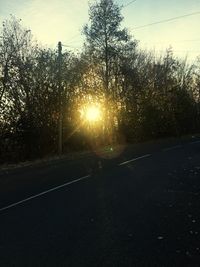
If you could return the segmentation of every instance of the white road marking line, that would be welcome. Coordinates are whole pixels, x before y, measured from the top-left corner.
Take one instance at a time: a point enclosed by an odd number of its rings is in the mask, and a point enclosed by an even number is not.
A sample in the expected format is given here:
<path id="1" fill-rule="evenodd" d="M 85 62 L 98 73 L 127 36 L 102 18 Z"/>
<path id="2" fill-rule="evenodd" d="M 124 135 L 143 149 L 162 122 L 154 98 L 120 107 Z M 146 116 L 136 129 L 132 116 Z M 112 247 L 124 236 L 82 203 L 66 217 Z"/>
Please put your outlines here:
<path id="1" fill-rule="evenodd" d="M 179 148 L 183 147 L 181 146 L 183 145 L 178 145 L 170 147 L 169 147 L 162 150 L 166 152 L 167 151 L 173 150 Z"/>
<path id="2" fill-rule="evenodd" d="M 125 165 L 132 162 L 139 160 L 144 158 L 149 157 L 152 155 L 150 154 L 146 154 L 146 155 L 135 158 L 121 163 L 120 162 L 119 166 Z"/>
<path id="3" fill-rule="evenodd" d="M 92 176 L 91 175 L 87 175 L 77 179 L 61 185 L 48 190 L 42 192 L 33 196 L 27 198 L 17 202 L 9 205 L 0 209 L 0 212 L 16 206 L 28 201 L 36 198 L 51 192 L 67 186 L 80 181 L 88 178 Z"/>
<path id="4" fill-rule="evenodd" d="M 195 144 L 200 143 L 200 139 L 199 141 L 191 142 L 190 145 L 191 145 Z"/>

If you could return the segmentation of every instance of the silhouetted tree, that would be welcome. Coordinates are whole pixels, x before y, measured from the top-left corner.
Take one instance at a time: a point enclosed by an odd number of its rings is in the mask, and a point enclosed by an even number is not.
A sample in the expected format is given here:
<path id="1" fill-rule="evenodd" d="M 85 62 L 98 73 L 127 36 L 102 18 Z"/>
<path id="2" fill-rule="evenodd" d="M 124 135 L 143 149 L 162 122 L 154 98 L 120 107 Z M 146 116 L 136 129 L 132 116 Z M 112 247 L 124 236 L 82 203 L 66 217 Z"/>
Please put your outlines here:
<path id="1" fill-rule="evenodd" d="M 196 132 L 200 131 L 200 59 L 191 65 L 186 60 L 182 60 L 175 57 L 171 48 L 167 49 L 165 54 L 159 56 L 152 52 L 139 50 L 136 41 L 128 34 L 127 30 L 121 28 L 122 16 L 120 7 L 112 0 L 99 0 L 89 6 L 89 23 L 83 28 L 86 40 L 82 53 L 78 55 L 65 51 L 62 56 L 62 66 L 61 79 L 63 114 L 63 130 L 64 150 L 67 151 L 87 147 L 87 139 L 94 135 L 100 140 L 100 134 L 110 141 L 116 140 L 118 132 L 127 138 L 131 142 L 167 136 L 174 136 Z M 23 27 L 21 21 L 12 16 L 3 23 L 0 42 L 0 162 L 26 160 L 57 152 L 58 116 L 60 108 L 58 72 L 58 54 L 56 50 L 42 48 L 34 41 L 30 30 Z M 101 103 L 105 119 L 98 131 L 91 131 L 90 127 L 82 127 L 83 123 L 79 112 L 82 105 L 90 101 Z"/>

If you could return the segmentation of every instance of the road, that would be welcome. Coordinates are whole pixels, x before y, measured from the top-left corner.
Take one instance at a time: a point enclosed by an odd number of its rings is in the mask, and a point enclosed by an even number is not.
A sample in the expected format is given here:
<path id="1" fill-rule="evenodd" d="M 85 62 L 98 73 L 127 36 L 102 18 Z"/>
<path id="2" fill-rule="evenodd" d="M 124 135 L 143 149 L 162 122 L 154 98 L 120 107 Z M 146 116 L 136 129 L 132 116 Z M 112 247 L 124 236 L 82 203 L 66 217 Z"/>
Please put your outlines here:
<path id="1" fill-rule="evenodd" d="M 73 161 L 60 160 L 45 166 L 31 167 L 0 173 L 0 228 L 0 266 L 18 266 L 22 267 L 69 266 L 93 267 L 122 266 L 200 266 L 200 145 L 200 138 L 187 138 L 183 140 L 172 140 L 128 146 L 116 158 L 104 159 L 95 155 Z M 109 153 L 113 155 L 115 151 L 110 151 Z"/>

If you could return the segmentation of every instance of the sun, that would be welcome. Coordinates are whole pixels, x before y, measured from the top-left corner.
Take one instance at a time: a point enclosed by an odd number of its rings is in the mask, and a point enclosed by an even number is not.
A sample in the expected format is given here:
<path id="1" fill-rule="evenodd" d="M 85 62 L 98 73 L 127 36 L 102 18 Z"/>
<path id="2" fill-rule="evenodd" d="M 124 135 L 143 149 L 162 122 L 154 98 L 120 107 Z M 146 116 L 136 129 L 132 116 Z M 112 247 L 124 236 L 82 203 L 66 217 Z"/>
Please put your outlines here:
<path id="1" fill-rule="evenodd" d="M 89 105 L 87 106 L 83 109 L 81 111 L 81 117 L 85 120 L 89 122 L 95 122 L 100 121 L 102 116 L 100 107 L 96 105 Z"/>
<path id="2" fill-rule="evenodd" d="M 96 106 L 88 106 L 86 109 L 85 115 L 86 119 L 87 120 L 91 122 L 99 121 L 101 117 L 101 115 L 100 108 Z"/>

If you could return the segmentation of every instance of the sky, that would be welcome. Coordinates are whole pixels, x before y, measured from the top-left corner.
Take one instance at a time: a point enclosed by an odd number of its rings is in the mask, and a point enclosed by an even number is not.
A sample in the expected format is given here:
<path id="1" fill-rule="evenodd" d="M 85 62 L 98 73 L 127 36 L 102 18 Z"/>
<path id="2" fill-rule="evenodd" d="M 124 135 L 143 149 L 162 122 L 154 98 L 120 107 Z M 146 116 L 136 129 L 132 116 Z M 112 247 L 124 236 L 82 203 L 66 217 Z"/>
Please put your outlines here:
<path id="1" fill-rule="evenodd" d="M 130 34 L 139 41 L 139 46 L 143 49 L 148 49 L 157 51 L 157 53 L 163 53 L 169 46 L 173 47 L 174 54 L 179 57 L 183 57 L 187 56 L 189 60 L 194 60 L 200 53 L 200 13 L 198 14 L 171 21 L 137 29 L 137 27 L 163 20 L 200 11 L 200 0 L 137 0 L 121 10 L 124 18 L 122 26 L 128 28 Z M 59 40 L 70 49 L 76 51 L 81 48 L 83 41 L 83 37 L 81 33 L 83 27 L 88 21 L 88 0 L 0 0 L 0 24 L 12 14 L 21 19 L 24 26 L 30 28 L 35 38 L 42 44 L 51 48 L 56 47 Z M 115 2 L 120 5 L 125 5 L 132 0 L 116 0 Z"/>

